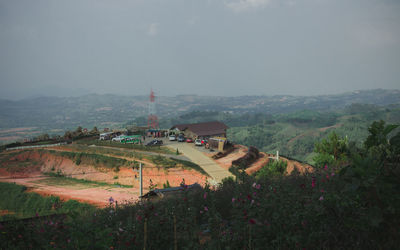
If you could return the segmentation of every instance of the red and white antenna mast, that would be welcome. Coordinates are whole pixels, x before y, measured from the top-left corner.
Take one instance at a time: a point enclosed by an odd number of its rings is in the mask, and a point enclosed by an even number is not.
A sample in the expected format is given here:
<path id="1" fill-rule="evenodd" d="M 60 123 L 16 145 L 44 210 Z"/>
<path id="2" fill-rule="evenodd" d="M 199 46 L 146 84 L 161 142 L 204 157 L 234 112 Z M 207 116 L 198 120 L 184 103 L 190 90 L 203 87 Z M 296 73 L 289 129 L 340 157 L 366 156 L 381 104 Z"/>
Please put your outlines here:
<path id="1" fill-rule="evenodd" d="M 148 123 L 149 130 L 150 129 L 158 129 L 159 127 L 158 118 L 156 114 L 155 96 L 153 90 L 151 89 L 149 106 Z"/>

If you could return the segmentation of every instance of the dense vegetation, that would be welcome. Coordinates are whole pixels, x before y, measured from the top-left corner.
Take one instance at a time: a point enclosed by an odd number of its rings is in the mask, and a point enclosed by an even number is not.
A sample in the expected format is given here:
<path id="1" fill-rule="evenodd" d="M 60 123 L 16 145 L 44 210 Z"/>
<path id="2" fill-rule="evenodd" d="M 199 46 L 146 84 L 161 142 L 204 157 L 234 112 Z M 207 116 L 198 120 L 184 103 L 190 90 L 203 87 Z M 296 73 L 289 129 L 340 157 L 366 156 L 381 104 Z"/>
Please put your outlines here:
<path id="1" fill-rule="evenodd" d="M 256 177 L 242 175 L 239 181 L 227 179 L 216 189 L 208 187 L 197 190 L 185 189 L 173 197 L 155 202 L 148 201 L 120 206 L 111 205 L 107 208 L 88 213 L 83 216 L 76 215 L 52 220 L 39 220 L 30 222 L 18 221 L 0 223 L 0 248 L 57 248 L 84 249 L 88 248 L 101 249 L 172 249 L 176 247 L 180 249 L 353 249 L 396 249 L 400 242 L 400 234 L 398 227 L 400 220 L 400 199 L 397 194 L 400 187 L 399 178 L 400 170 L 400 133 L 395 133 L 396 125 L 387 125 L 382 121 L 373 123 L 368 129 L 368 136 L 362 146 L 344 146 L 342 155 L 347 157 L 345 162 L 337 158 L 330 164 L 316 168 L 314 172 L 304 175 L 283 176 L 279 162 L 275 163 L 276 171 L 272 174 L 260 175 Z M 335 150 L 341 147 L 333 136 L 328 138 L 318 154 L 326 154 L 334 158 Z M 339 141 L 344 139 L 338 136 Z"/>
<path id="2" fill-rule="evenodd" d="M 357 146 L 361 146 L 368 134 L 367 129 L 369 124 L 376 119 L 381 119 L 390 123 L 400 123 L 400 108 L 396 107 L 380 107 L 372 105 L 366 105 L 354 104 L 341 111 L 331 112 L 326 112 L 306 111 L 289 114 L 277 115 L 259 122 L 255 125 L 244 125 L 236 127 L 231 127 L 228 131 L 228 138 L 237 143 L 249 146 L 255 146 L 262 151 L 270 153 L 275 153 L 278 149 L 280 154 L 286 156 L 305 161 L 311 164 L 315 163 L 313 159 L 315 155 L 313 145 L 333 132 L 342 137 L 347 137 L 347 140 L 354 142 Z M 264 116 L 260 115 L 259 120 Z"/>

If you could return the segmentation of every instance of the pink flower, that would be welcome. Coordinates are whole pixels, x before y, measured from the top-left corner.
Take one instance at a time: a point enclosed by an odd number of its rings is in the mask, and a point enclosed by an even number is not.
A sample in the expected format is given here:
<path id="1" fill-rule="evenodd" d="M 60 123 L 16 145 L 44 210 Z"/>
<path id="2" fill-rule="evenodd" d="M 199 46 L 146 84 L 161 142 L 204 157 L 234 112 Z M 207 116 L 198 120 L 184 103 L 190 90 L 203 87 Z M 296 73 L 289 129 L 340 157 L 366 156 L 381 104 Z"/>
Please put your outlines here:
<path id="1" fill-rule="evenodd" d="M 334 176 L 336 174 L 333 172 L 332 171 L 331 176 Z"/>
<path id="2" fill-rule="evenodd" d="M 322 196 L 321 195 L 319 199 L 320 201 L 324 200 L 324 197 Z"/>
<path id="3" fill-rule="evenodd" d="M 206 205 L 204 208 L 204 211 L 208 211 L 208 207 Z"/>
<path id="4" fill-rule="evenodd" d="M 312 187 L 314 188 L 316 185 L 316 181 L 315 177 L 312 177 Z"/>
<path id="5" fill-rule="evenodd" d="M 207 193 L 204 193 L 203 198 L 206 199 L 207 197 Z"/>
<path id="6" fill-rule="evenodd" d="M 324 168 L 326 171 L 328 168 L 326 164 Z"/>
<path id="7" fill-rule="evenodd" d="M 252 224 L 256 224 L 256 220 L 254 219 L 249 219 L 249 223 Z"/>
<path id="8" fill-rule="evenodd" d="M 236 199 L 234 198 L 232 198 L 232 203 L 235 202 Z"/>

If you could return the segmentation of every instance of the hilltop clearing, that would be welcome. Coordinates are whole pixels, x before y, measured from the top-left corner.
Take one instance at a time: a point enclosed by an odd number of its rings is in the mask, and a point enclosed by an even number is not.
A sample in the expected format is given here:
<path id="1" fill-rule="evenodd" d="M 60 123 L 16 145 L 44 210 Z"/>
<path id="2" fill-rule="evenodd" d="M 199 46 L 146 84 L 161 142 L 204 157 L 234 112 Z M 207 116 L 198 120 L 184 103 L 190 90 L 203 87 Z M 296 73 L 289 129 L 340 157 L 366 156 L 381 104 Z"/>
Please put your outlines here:
<path id="1" fill-rule="evenodd" d="M 133 152 L 123 152 L 111 149 L 102 149 L 80 146 L 81 152 L 74 147 L 66 146 L 49 149 L 27 150 L 0 153 L 1 166 L 0 171 L 1 181 L 15 182 L 30 187 L 30 191 L 48 195 L 56 195 L 66 199 L 75 199 L 98 205 L 107 205 L 110 196 L 119 201 L 136 200 L 139 195 L 139 173 L 133 169 L 140 163 L 144 164 L 143 169 L 143 188 L 146 193 L 150 185 L 161 188 L 165 185 L 178 186 L 184 177 L 186 184 L 205 183 L 207 176 L 187 166 L 185 161 L 180 162 L 160 156 L 148 156 Z"/>

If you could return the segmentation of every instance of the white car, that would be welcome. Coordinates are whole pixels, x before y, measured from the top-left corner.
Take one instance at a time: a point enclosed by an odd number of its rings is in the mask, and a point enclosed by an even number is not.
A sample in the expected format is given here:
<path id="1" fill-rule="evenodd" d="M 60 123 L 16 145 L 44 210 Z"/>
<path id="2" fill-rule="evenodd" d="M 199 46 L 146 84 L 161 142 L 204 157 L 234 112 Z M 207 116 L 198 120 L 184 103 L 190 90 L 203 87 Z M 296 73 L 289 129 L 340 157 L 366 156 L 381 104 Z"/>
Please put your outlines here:
<path id="1" fill-rule="evenodd" d="M 194 143 L 196 146 L 202 146 L 202 141 L 200 139 L 196 139 Z"/>
<path id="2" fill-rule="evenodd" d="M 119 136 L 112 138 L 112 141 L 121 142 L 124 138 L 125 137 Z"/>
<path id="3" fill-rule="evenodd" d="M 175 141 L 176 140 L 176 136 L 174 135 L 170 135 L 169 137 L 169 141 Z"/>

